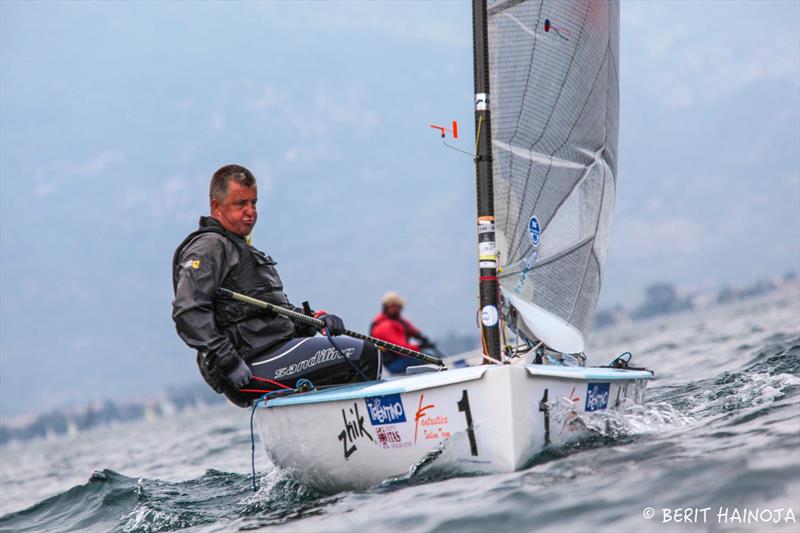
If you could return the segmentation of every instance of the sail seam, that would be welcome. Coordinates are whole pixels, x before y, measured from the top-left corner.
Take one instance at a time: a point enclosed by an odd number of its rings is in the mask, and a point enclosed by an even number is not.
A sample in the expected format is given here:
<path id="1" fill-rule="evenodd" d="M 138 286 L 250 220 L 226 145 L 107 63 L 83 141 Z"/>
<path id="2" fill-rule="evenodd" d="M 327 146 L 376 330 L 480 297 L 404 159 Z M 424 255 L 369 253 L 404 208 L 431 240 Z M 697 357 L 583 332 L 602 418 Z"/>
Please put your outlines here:
<path id="1" fill-rule="evenodd" d="M 558 205 L 553 214 L 551 220 L 555 219 L 563 206 L 571 197 L 579 186 L 583 184 L 591 171 L 600 162 L 599 155 L 605 148 L 601 148 L 593 154 L 594 162 L 586 168 L 582 176 L 574 185 L 570 191 Z M 543 261 L 538 262 L 534 269 L 544 265 L 567 254 L 583 245 L 595 237 L 593 236 L 584 239 L 572 246 Z M 526 246 L 525 251 L 526 253 L 530 246 Z M 512 264 L 512 265 L 521 261 L 521 259 Z M 521 255 L 524 259 L 525 254 Z"/>
<path id="2" fill-rule="evenodd" d="M 487 13 L 488 16 L 492 16 L 496 14 L 509 9 L 526 1 L 527 0 L 508 0 L 505 2 L 501 2 L 490 8 L 488 8 Z"/>
<path id="3" fill-rule="evenodd" d="M 586 21 L 588 17 L 589 9 L 587 8 L 584 15 L 578 37 L 566 71 L 559 88 L 558 95 L 537 139 L 531 145 L 529 150 L 533 151 L 534 147 L 541 141 L 548 126 L 563 95 L 564 89 L 572 71 L 573 64 L 579 48 L 579 44 L 585 28 Z M 527 176 L 523 190 L 520 207 L 515 218 L 514 231 L 510 244 L 508 255 L 509 259 L 514 257 L 513 253 L 516 249 L 516 244 L 520 217 L 525 206 L 525 199 L 531 176 L 532 161 L 529 161 L 528 167 L 526 173 Z M 575 126 L 583 114 L 588 99 L 588 95 L 586 100 L 582 106 L 581 111 L 573 123 L 562 145 L 550 154 L 552 156 L 566 144 L 570 137 L 573 131 Z M 539 189 L 535 203 L 531 212 L 535 212 L 535 209 L 538 204 L 538 200 L 546 184 L 549 177 L 551 167 L 549 167 L 542 185 Z M 592 90 L 588 91 L 590 96 L 594 88 L 594 84 Z M 510 217 L 507 221 L 507 225 L 510 220 Z M 507 233 L 507 226 L 504 233 Z"/>
<path id="4" fill-rule="evenodd" d="M 592 238 L 591 254 L 587 259 L 580 285 L 579 286 L 572 304 L 568 320 L 570 323 L 574 315 L 576 306 L 584 285 L 588 271 L 588 267 L 591 262 L 591 258 L 594 256 L 598 266 L 598 273 L 599 271 L 599 261 L 596 256 L 594 248 L 594 242 L 596 238 L 600 220 L 602 216 L 603 209 L 605 202 L 605 191 L 607 175 L 605 165 L 602 165 L 602 178 L 601 199 L 600 204 L 596 220 L 595 227 Z"/>
<path id="5" fill-rule="evenodd" d="M 561 258 L 584 246 L 585 244 L 594 239 L 594 237 L 588 237 L 575 244 L 559 252 L 552 256 L 537 262 L 535 266 L 533 266 L 531 270 L 535 270 Z M 497 276 L 503 279 L 519 273 L 524 269 L 520 268 L 513 270 L 511 268 L 518 268 L 514 265 L 521 263 L 521 260 L 513 264 L 506 266 L 502 275 Z"/>
<path id="6" fill-rule="evenodd" d="M 552 152 L 550 156 L 553 156 L 565 146 L 571 137 L 577 124 L 580 120 L 592 95 L 597 87 L 597 83 L 603 70 L 603 67 L 608 58 L 608 53 L 606 53 L 587 96 L 582 105 L 580 113 L 572 124 L 568 133 L 561 145 Z M 515 233 L 510 245 L 508 254 L 509 258 L 514 257 L 513 251 L 516 251 L 517 241 L 516 235 L 518 227 L 518 223 L 515 227 Z M 546 186 L 552 171 L 552 165 L 550 165 L 545 175 L 544 180 L 540 189 L 540 193 Z M 534 213 L 542 194 L 538 194 L 531 212 Z M 517 218 L 518 221 L 524 207 L 524 193 L 523 200 Z M 599 151 L 603 148 L 606 142 L 603 142 Z M 543 226 L 542 231 L 546 230 L 546 226 Z M 548 226 L 553 217 L 547 222 Z M 532 161 L 529 165 L 529 171 Z"/>

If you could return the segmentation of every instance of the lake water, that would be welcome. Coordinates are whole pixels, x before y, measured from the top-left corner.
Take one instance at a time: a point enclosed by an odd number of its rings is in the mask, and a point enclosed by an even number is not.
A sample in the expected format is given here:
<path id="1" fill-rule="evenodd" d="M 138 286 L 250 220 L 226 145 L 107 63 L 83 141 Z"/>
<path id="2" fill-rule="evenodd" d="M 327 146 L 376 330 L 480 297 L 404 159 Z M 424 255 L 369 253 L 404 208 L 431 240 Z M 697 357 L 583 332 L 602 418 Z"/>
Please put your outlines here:
<path id="1" fill-rule="evenodd" d="M 415 531 L 555 530 L 562 531 L 703 531 L 707 530 L 800 531 L 800 292 L 796 286 L 762 298 L 597 332 L 592 338 L 589 363 L 604 364 L 623 351 L 633 351 L 636 363 L 656 370 L 656 380 L 648 389 L 645 405 L 620 414 L 610 414 L 580 443 L 546 452 L 524 470 L 512 474 L 410 480 L 381 485 L 365 491 L 323 495 L 294 482 L 271 465 L 259 444 L 256 455 L 260 489 L 255 495 L 251 489 L 249 411 L 222 405 L 154 420 L 97 429 L 71 438 L 11 444 L 0 449 L 0 531 L 168 531 L 186 528 L 200 532 L 240 530 Z"/>

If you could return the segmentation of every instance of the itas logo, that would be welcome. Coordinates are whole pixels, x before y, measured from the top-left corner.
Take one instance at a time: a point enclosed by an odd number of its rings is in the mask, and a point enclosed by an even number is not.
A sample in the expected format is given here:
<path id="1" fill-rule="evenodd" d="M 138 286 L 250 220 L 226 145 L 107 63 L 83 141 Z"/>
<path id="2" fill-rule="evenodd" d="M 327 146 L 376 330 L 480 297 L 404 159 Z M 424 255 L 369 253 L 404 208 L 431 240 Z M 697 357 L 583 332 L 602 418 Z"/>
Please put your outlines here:
<path id="1" fill-rule="evenodd" d="M 608 383 L 595 383 L 587 385 L 587 394 L 585 408 L 586 412 L 593 411 L 602 409 L 606 409 L 608 404 L 610 384 Z"/>
<path id="2" fill-rule="evenodd" d="M 402 401 L 399 394 L 394 394 L 376 397 L 365 398 L 368 414 L 371 422 L 373 426 L 406 422 L 406 418 Z"/>
<path id="3" fill-rule="evenodd" d="M 411 446 L 411 443 L 404 441 L 401 432 L 396 426 L 388 425 L 390 426 L 385 426 L 376 428 L 377 441 L 379 445 L 385 449 L 394 448 L 401 448 Z"/>

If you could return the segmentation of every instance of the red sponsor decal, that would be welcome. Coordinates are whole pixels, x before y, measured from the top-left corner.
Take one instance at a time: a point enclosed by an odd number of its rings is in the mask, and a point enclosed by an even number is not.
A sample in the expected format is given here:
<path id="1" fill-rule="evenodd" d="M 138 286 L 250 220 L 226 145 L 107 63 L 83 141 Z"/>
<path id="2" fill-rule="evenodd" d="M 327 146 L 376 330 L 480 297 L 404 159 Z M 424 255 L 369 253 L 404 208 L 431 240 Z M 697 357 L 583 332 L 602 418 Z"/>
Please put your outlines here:
<path id="1" fill-rule="evenodd" d="M 418 408 L 415 415 L 415 421 L 414 444 L 417 444 L 419 426 L 423 425 L 423 438 L 426 440 L 438 440 L 450 437 L 450 433 L 447 428 L 439 427 L 447 425 L 449 419 L 445 416 L 436 416 L 427 412 L 435 408 L 435 404 L 423 405 L 425 395 L 421 393 Z"/>

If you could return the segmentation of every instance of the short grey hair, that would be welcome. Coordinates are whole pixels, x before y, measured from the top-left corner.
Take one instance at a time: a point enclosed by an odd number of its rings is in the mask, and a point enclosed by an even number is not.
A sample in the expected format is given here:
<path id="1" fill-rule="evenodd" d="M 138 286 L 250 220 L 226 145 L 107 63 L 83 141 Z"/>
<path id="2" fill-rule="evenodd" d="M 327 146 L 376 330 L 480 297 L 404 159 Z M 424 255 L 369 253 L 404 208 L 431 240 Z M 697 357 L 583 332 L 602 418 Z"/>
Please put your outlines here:
<path id="1" fill-rule="evenodd" d="M 221 202 L 224 201 L 228 191 L 228 187 L 231 180 L 235 181 L 241 185 L 247 187 L 254 187 L 256 184 L 256 180 L 253 174 L 246 168 L 240 165 L 230 164 L 219 168 L 213 175 L 210 182 L 209 197 L 210 201 L 216 199 Z"/>

